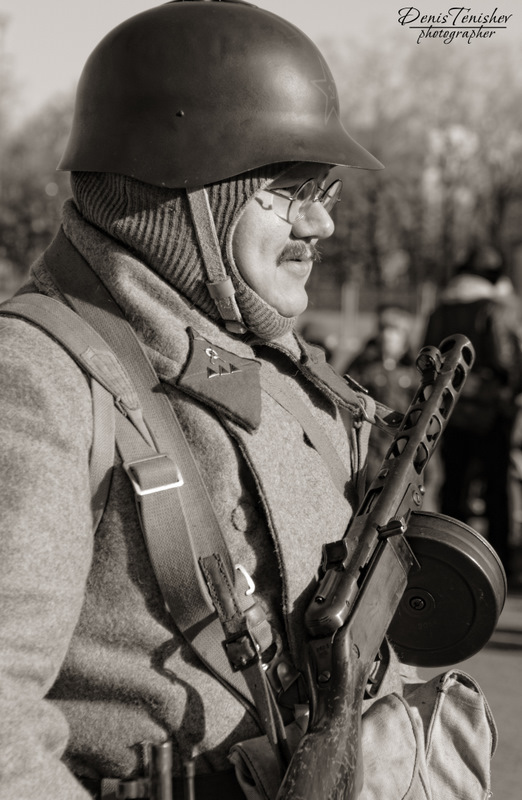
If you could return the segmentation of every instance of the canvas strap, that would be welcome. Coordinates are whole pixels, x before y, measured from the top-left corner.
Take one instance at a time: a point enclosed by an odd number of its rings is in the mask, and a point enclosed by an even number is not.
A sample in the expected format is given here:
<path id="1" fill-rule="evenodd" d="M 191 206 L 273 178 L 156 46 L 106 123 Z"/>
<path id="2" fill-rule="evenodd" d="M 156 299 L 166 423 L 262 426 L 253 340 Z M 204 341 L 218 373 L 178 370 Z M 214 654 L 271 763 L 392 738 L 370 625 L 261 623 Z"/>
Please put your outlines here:
<path id="1" fill-rule="evenodd" d="M 221 317 L 225 322 L 227 329 L 236 334 L 244 333 L 246 329 L 235 296 L 235 291 L 232 281 L 225 268 L 221 255 L 221 248 L 219 243 L 207 192 L 204 186 L 186 190 L 191 214 L 202 258 L 208 278 L 207 287 Z"/>
<path id="2" fill-rule="evenodd" d="M 109 364 L 106 344 L 95 331 L 81 324 L 76 313 L 58 301 L 44 295 L 27 293 L 8 300 L 0 306 L 0 315 L 21 318 L 43 329 L 65 348 L 78 364 L 91 378 L 94 426 L 90 458 L 91 503 L 93 518 L 93 530 L 96 531 L 104 511 L 110 485 L 115 452 L 115 424 L 114 401 L 122 404 L 126 400 L 122 397 L 123 385 L 118 378 L 125 380 L 123 369 L 116 359 Z"/>
<path id="3" fill-rule="evenodd" d="M 267 619 L 258 617 L 254 630 L 249 627 L 252 600 L 248 584 L 234 568 L 209 496 L 174 410 L 133 330 L 124 318 L 119 308 L 80 254 L 60 232 L 46 253 L 46 263 L 63 294 L 84 321 L 98 331 L 119 366 L 119 388 L 123 387 L 123 402 L 115 402 L 120 414 L 116 414 L 116 443 L 134 490 L 139 515 L 152 564 L 167 606 L 186 638 L 209 668 L 244 704 L 275 744 L 282 726 L 277 709 L 272 701 L 261 657 L 272 641 L 272 631 Z M 223 642 L 223 618 L 216 617 L 214 603 L 216 592 L 230 596 L 237 609 L 237 622 L 250 630 L 247 638 L 256 642 L 256 661 L 249 670 L 236 669 Z M 219 576 L 215 576 L 210 592 L 203 580 L 200 564 L 203 559 L 218 559 L 229 579 L 221 586 Z"/>
<path id="4" fill-rule="evenodd" d="M 252 627 L 252 608 L 256 606 L 234 569 L 212 504 L 176 415 L 136 335 L 85 260 L 60 232 L 45 256 L 48 267 L 62 293 L 75 310 L 44 295 L 25 294 L 13 299 L 3 312 L 26 319 L 44 329 L 64 347 L 91 378 L 95 424 L 91 457 L 91 483 L 95 527 L 101 518 L 108 493 L 114 460 L 114 438 L 134 491 L 139 517 L 151 562 L 167 606 L 183 634 L 216 677 L 234 693 L 261 724 L 275 750 L 284 756 L 284 729 L 260 656 L 273 642 L 272 630 L 260 607 L 256 607 L 256 623 Z M 220 609 L 234 607 L 233 615 L 215 613 L 216 602 Z M 201 561 L 207 562 L 203 572 L 200 567 Z M 211 563 L 221 566 L 213 571 Z"/>
<path id="5" fill-rule="evenodd" d="M 262 387 L 278 404 L 292 415 L 300 424 L 310 443 L 321 457 L 328 470 L 332 481 L 342 496 L 346 498 L 347 488 L 350 483 L 350 472 L 345 466 L 325 431 L 304 403 L 296 396 L 295 392 L 291 392 L 282 377 L 277 374 L 263 370 L 261 374 Z"/>
<path id="6" fill-rule="evenodd" d="M 126 413 L 116 415 L 116 443 L 134 489 L 139 515 L 152 564 L 167 606 L 181 631 L 213 674 L 237 696 L 259 722 L 254 700 L 241 673 L 232 672 L 222 644 L 223 632 L 202 577 L 198 559 L 219 552 L 231 575 L 235 572 L 215 512 L 193 456 L 172 406 L 132 327 L 124 318 L 119 308 L 80 254 L 60 231 L 45 255 L 46 263 L 61 292 L 80 317 L 99 334 L 119 363 L 123 364 L 130 383 L 137 393 L 141 420 L 146 420 L 145 431 L 139 430 Z"/>

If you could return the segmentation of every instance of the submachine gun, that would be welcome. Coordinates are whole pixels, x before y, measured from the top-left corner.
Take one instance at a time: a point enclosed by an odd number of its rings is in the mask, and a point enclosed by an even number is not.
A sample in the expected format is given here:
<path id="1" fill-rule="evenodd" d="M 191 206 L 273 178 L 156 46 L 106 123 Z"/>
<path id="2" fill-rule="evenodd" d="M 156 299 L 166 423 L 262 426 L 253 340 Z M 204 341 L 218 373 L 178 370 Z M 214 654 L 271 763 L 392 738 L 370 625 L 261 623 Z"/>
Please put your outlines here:
<path id="1" fill-rule="evenodd" d="M 473 348 L 466 336 L 456 335 L 446 338 L 438 347 L 423 347 L 416 362 L 422 379 L 379 471 L 341 540 L 324 546 L 321 574 L 304 618 L 309 640 L 309 657 L 306 674 L 311 702 L 310 724 L 291 759 L 276 800 L 356 800 L 362 787 L 363 767 L 360 755 L 360 734 L 363 698 L 379 680 L 379 652 L 387 635 L 404 663 L 422 666 L 440 666 L 458 663 L 481 649 L 492 634 L 506 597 L 506 580 L 500 560 L 486 540 L 468 526 L 444 516 L 421 511 L 424 491 L 423 473 L 447 423 L 475 358 Z M 151 746 L 148 776 L 136 781 L 121 781 L 116 794 L 117 798 L 148 798 L 154 800 L 172 799 L 172 742 Z M 195 800 L 192 761 L 185 765 L 184 800 Z"/>
<path id="2" fill-rule="evenodd" d="M 342 539 L 324 546 L 321 575 L 304 618 L 310 643 L 307 676 L 311 698 L 311 722 L 291 760 L 276 800 L 356 800 L 363 783 L 363 767 L 360 755 L 360 730 L 363 699 L 371 682 L 385 635 L 391 641 L 403 662 L 420 666 L 453 665 L 480 650 L 492 634 L 506 597 L 506 579 L 500 560 L 491 546 L 473 529 L 446 516 L 421 512 L 424 491 L 423 473 L 447 423 L 475 358 L 472 344 L 463 334 L 445 338 L 439 347 L 423 347 L 416 362 L 422 380 L 377 474 Z"/>

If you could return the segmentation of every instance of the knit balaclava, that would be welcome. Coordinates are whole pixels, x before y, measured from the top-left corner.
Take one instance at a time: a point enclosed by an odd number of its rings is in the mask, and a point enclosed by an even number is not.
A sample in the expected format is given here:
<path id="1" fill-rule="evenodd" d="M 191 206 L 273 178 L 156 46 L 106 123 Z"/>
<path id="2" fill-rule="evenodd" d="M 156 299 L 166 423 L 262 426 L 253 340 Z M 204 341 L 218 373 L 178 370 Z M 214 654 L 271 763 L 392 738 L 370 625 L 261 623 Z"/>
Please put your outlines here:
<path id="1" fill-rule="evenodd" d="M 87 220 L 135 253 L 144 263 L 178 291 L 190 302 L 210 317 L 219 321 L 219 314 L 206 286 L 207 277 L 200 253 L 185 191 L 154 186 L 119 174 L 103 173 L 73 172 L 71 178 L 74 199 L 81 213 Z M 247 329 L 255 335 L 267 340 L 280 337 L 294 326 L 295 319 L 282 316 L 245 283 L 233 259 L 231 243 L 236 223 L 247 202 L 253 195 L 286 170 L 291 164 L 277 164 L 250 171 L 207 187 L 210 205 L 225 267 L 234 284 L 237 302 Z"/>

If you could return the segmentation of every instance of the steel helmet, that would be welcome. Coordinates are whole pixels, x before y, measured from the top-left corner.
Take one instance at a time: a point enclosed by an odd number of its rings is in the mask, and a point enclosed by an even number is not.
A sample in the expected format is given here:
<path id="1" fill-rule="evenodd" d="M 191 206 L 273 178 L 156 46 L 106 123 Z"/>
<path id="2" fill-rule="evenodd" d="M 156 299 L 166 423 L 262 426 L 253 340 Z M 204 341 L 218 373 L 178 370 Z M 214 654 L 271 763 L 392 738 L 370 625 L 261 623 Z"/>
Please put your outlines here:
<path id="1" fill-rule="evenodd" d="M 175 0 L 129 18 L 106 35 L 89 57 L 79 82 L 71 136 L 58 169 L 65 170 L 121 173 L 147 183 L 174 188 L 203 186 L 273 162 L 303 161 L 375 169 L 383 165 L 349 136 L 340 121 L 338 95 L 331 72 L 317 47 L 298 28 L 278 16 L 240 0 Z"/>

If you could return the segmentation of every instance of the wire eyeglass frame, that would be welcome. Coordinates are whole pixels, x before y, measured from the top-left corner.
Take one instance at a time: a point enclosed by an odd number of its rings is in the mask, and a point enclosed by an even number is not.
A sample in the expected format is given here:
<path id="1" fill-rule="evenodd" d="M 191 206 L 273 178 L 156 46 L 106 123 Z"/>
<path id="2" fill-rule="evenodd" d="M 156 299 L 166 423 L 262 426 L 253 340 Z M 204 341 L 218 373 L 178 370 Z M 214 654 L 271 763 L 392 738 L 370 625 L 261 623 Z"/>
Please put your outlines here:
<path id="1" fill-rule="evenodd" d="M 280 217 L 292 225 L 305 216 L 310 206 L 315 202 L 320 202 L 329 215 L 340 200 L 343 183 L 338 179 L 329 184 L 327 188 L 322 188 L 315 179 L 308 179 L 291 195 L 285 194 L 283 190 L 267 188 L 263 190 L 273 195 L 271 209 Z M 285 205 L 277 201 L 280 199 L 285 200 Z"/>

